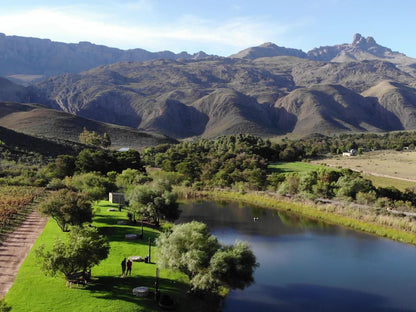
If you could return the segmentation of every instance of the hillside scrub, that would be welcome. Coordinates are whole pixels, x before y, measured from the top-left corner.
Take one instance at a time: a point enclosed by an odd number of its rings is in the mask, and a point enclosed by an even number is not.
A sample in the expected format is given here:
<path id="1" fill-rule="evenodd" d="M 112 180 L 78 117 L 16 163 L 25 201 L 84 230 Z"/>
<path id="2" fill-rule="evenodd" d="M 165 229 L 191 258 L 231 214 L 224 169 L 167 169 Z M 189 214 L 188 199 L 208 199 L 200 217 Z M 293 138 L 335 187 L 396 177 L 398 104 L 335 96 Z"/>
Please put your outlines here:
<path id="1" fill-rule="evenodd" d="M 393 187 L 375 187 L 370 180 L 364 179 L 359 173 L 346 169 L 339 170 L 322 167 L 315 169 L 308 167 L 306 171 L 298 171 L 288 172 L 277 166 L 268 165 L 272 162 L 309 157 L 318 152 L 317 141 L 321 141 L 321 152 L 324 147 L 329 148 L 331 140 L 339 140 L 338 146 L 342 145 L 343 140 L 351 140 L 344 148 L 357 148 L 362 142 L 384 144 L 398 138 L 412 140 L 416 138 L 414 133 L 398 133 L 381 136 L 373 135 L 358 135 L 354 136 L 344 135 L 329 138 L 321 136 L 291 142 L 286 140 L 278 144 L 248 135 L 240 135 L 216 138 L 216 140 L 201 140 L 194 142 L 185 142 L 175 145 L 167 145 L 146 149 L 143 153 L 143 160 L 145 164 L 158 167 L 164 171 L 180 173 L 185 179 L 182 183 L 196 189 L 225 188 L 232 188 L 241 192 L 252 191 L 272 190 L 284 195 L 295 196 L 302 199 L 333 198 L 347 202 L 355 201 L 385 208 L 389 206 L 401 209 L 413 210 L 416 204 L 416 194 L 411 188 L 401 192 Z"/>

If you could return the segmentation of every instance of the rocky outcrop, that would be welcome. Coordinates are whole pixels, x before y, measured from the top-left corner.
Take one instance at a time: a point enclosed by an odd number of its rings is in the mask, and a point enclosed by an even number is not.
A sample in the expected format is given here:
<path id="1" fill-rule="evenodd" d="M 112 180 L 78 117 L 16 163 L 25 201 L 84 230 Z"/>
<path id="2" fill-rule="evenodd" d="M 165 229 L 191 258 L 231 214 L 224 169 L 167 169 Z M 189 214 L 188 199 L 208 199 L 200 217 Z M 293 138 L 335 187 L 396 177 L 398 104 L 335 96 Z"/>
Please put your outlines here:
<path id="1" fill-rule="evenodd" d="M 370 36 L 366 38 L 357 33 L 354 36 L 351 44 L 343 44 L 332 46 L 326 46 L 313 49 L 307 53 L 307 58 L 316 61 L 329 61 L 336 62 L 357 61 L 378 59 L 395 63 L 401 65 L 408 65 L 415 62 L 416 60 L 408 57 L 401 53 L 394 52 L 390 49 L 377 44 L 374 38 Z"/>

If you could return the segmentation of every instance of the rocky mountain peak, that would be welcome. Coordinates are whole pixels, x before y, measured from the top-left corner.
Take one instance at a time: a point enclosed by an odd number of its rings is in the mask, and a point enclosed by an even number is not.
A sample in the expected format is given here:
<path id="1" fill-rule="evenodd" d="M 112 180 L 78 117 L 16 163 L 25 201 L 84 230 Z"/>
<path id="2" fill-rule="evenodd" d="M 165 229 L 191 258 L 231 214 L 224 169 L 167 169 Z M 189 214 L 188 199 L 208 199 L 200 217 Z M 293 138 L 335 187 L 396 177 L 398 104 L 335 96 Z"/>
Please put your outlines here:
<path id="1" fill-rule="evenodd" d="M 265 43 L 264 43 L 260 45 L 259 46 L 259 47 L 268 48 L 277 48 L 277 44 L 276 46 L 275 44 L 271 42 L 267 42 Z"/>
<path id="2" fill-rule="evenodd" d="M 370 37 L 365 38 L 358 33 L 357 32 L 354 36 L 352 44 L 352 46 L 356 46 L 364 48 L 368 48 L 373 46 L 377 46 L 377 44 L 373 37 L 369 36 Z"/>
<path id="3" fill-rule="evenodd" d="M 232 58 L 254 59 L 259 58 L 265 57 L 286 56 L 293 56 L 302 58 L 306 58 L 306 53 L 301 50 L 297 49 L 282 47 L 278 46 L 275 44 L 270 42 L 266 42 L 258 46 L 248 48 L 230 56 Z"/>

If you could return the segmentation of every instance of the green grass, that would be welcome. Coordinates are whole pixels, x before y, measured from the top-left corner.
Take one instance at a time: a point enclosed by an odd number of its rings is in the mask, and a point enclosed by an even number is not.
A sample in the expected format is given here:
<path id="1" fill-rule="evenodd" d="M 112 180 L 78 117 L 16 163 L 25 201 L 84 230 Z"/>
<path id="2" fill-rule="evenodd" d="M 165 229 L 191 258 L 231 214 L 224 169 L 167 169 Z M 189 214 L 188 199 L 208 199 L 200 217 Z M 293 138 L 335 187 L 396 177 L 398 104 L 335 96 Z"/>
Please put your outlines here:
<path id="1" fill-rule="evenodd" d="M 117 225 L 118 220 L 126 219 L 126 212 L 114 211 L 110 212 L 106 209 L 117 207 L 105 201 L 101 201 L 97 206 L 98 208 L 93 225 L 97 227 L 108 236 L 111 248 L 108 258 L 92 269 L 92 280 L 87 286 L 68 288 L 65 279 L 62 274 L 55 277 L 45 276 L 40 267 L 35 256 L 34 250 L 42 244 L 50 248 L 55 238 L 64 236 L 56 224 L 54 220 L 50 220 L 29 254 L 22 266 L 11 289 L 5 298 L 7 303 L 12 306 L 13 311 L 134 311 L 160 311 L 152 297 L 146 298 L 139 298 L 132 295 L 132 289 L 138 286 L 148 286 L 152 292 L 154 287 L 156 269 L 157 247 L 152 248 L 152 264 L 133 262 L 132 277 L 121 278 L 121 262 L 123 258 L 135 255 L 145 257 L 148 253 L 148 238 L 154 241 L 158 234 L 157 230 L 148 227 L 144 228 L 145 240 L 125 241 L 125 234 L 142 232 L 140 226 L 124 225 Z M 186 275 L 160 270 L 160 288 L 162 293 L 169 293 L 178 303 L 177 311 L 189 311 L 191 306 L 193 311 L 215 311 L 215 301 L 204 301 L 196 297 L 187 295 L 186 292 L 189 288 Z"/>
<path id="2" fill-rule="evenodd" d="M 268 165 L 268 169 L 272 172 L 279 172 L 283 173 L 290 172 L 304 172 L 316 170 L 323 167 L 320 165 L 318 165 L 305 162 L 278 162 L 276 163 L 272 163 Z"/>

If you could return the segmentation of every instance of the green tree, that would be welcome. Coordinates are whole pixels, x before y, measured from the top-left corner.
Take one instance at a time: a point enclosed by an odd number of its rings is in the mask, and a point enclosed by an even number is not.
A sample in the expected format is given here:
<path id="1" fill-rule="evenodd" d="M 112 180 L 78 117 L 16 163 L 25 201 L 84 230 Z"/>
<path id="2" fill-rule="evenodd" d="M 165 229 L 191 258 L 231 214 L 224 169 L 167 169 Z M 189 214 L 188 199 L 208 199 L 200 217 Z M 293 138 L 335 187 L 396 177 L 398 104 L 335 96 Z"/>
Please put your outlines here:
<path id="1" fill-rule="evenodd" d="M 111 141 L 109 135 L 106 133 L 103 134 L 103 136 L 100 135 L 94 131 L 88 131 L 84 126 L 83 131 L 79 136 L 79 139 L 81 143 L 89 146 L 98 147 L 102 147 L 106 148 L 110 146 L 111 145 Z"/>
<path id="2" fill-rule="evenodd" d="M 73 156 L 67 155 L 59 155 L 56 159 L 55 163 L 54 176 L 61 179 L 65 178 L 67 176 L 72 176 L 74 173 L 76 168 L 75 163 L 75 159 L 77 159 Z"/>
<path id="3" fill-rule="evenodd" d="M 91 222 L 93 214 L 91 204 L 84 194 L 80 194 L 67 189 L 63 189 L 54 193 L 44 202 L 39 205 L 39 210 L 41 213 L 51 217 L 55 220 L 62 231 L 67 232 L 69 229 L 69 225 L 81 225 L 86 222 Z"/>
<path id="4" fill-rule="evenodd" d="M 357 177 L 353 178 L 349 176 L 343 176 L 338 179 L 337 184 L 339 188 L 336 193 L 337 196 L 342 197 L 349 197 L 355 200 L 357 193 L 362 192 L 367 193 L 371 191 L 376 190 L 375 189 L 370 180 L 363 179 L 362 177 Z"/>
<path id="5" fill-rule="evenodd" d="M 134 218 L 138 215 L 151 220 L 158 226 L 161 218 L 172 222 L 178 218 L 180 213 L 177 201 L 177 196 L 171 191 L 170 186 L 164 185 L 161 183 L 154 185 L 139 185 L 132 189 L 127 195 L 130 202 L 130 212 L 133 214 Z"/>
<path id="6" fill-rule="evenodd" d="M 210 262 L 210 268 L 209 272 L 212 277 L 215 289 L 221 286 L 231 289 L 242 289 L 254 282 L 253 274 L 257 265 L 256 258 L 250 249 L 249 245 L 247 243 L 239 241 L 234 246 L 224 246 L 215 253 Z"/>
<path id="7" fill-rule="evenodd" d="M 75 162 L 77 169 L 82 172 L 87 172 L 96 171 L 100 172 L 104 174 L 111 170 L 111 169 L 114 164 L 114 159 L 110 155 L 108 151 L 84 149 L 79 154 Z"/>
<path id="8" fill-rule="evenodd" d="M 189 277 L 190 284 L 192 291 L 217 291 L 221 287 L 226 287 L 232 289 L 238 288 L 242 289 L 249 285 L 253 282 L 253 274 L 254 270 L 257 265 L 255 256 L 246 243 L 239 242 L 232 246 L 223 246 L 218 242 L 217 238 L 209 233 L 208 227 L 204 224 L 199 222 L 193 221 L 193 222 L 172 226 L 172 231 L 163 233 L 158 237 L 157 242 L 159 249 L 158 265 L 162 268 L 179 271 L 185 274 Z"/>
<path id="9" fill-rule="evenodd" d="M 145 169 L 141 161 L 141 157 L 139 152 L 133 149 L 130 149 L 126 151 L 118 151 L 114 154 L 116 161 L 116 163 L 113 169 L 117 171 L 117 172 L 121 172 L 126 169 L 135 169 L 140 171 L 141 172 L 145 172 Z"/>
<path id="10" fill-rule="evenodd" d="M 118 189 L 124 192 L 137 185 L 149 182 L 150 178 L 142 172 L 136 169 L 124 169 L 121 174 L 117 175 L 116 180 L 116 185 Z"/>
<path id="11" fill-rule="evenodd" d="M 105 132 L 103 135 L 101 145 L 102 147 L 107 148 L 110 146 L 111 146 L 111 140 L 108 134 L 108 133 Z"/>
<path id="12" fill-rule="evenodd" d="M 82 227 L 74 227 L 71 232 L 68 233 L 68 239 L 66 240 L 57 239 L 54 244 L 51 250 L 46 251 L 44 246 L 42 246 L 36 250 L 36 255 L 41 261 L 43 271 L 49 275 L 55 276 L 57 272 L 61 272 L 68 278 L 75 273 L 81 272 L 85 272 L 90 269 L 101 261 L 107 258 L 110 248 L 109 244 L 105 237 L 100 235 L 97 229 L 90 227 L 80 228 Z"/>
<path id="13" fill-rule="evenodd" d="M 110 182 L 108 178 L 101 175 L 97 172 L 89 172 L 87 173 L 79 174 L 72 177 L 66 177 L 65 182 L 66 186 L 75 190 L 83 193 L 93 200 L 98 200 L 102 199 L 106 197 L 109 191 L 111 191 L 114 186 Z"/>

